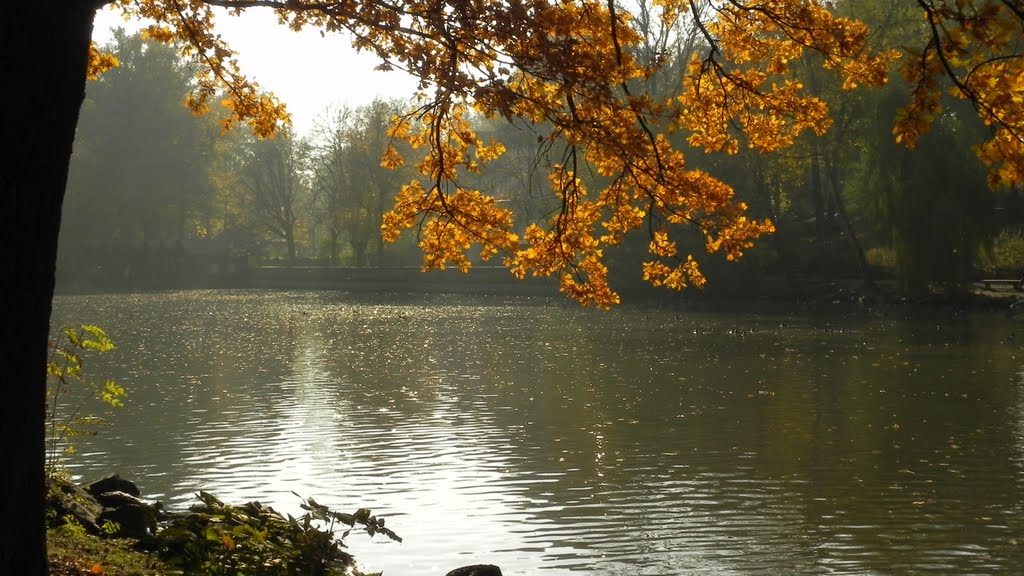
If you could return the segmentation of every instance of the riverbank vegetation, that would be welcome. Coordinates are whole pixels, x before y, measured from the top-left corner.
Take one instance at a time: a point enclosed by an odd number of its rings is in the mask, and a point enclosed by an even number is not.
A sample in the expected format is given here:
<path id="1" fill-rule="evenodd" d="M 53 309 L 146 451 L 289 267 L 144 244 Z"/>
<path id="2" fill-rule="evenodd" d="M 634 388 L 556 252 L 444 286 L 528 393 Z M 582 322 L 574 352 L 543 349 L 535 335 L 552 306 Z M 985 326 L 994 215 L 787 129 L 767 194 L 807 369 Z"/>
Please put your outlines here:
<path id="1" fill-rule="evenodd" d="M 122 537 L 123 527 L 109 521 L 97 527 L 95 510 L 102 510 L 99 517 L 112 509 L 104 505 L 113 495 L 124 496 L 119 492 L 98 493 L 97 485 L 113 483 L 134 488 L 134 484 L 115 476 L 81 488 L 60 477 L 50 477 L 47 542 L 51 574 L 83 576 L 153 576 L 165 574 L 181 574 L 197 576 L 292 576 L 296 574 L 315 576 L 349 575 L 362 576 L 353 556 L 346 551 L 345 541 L 354 527 L 372 536 L 379 534 L 401 542 L 400 537 L 384 525 L 385 521 L 362 508 L 351 514 L 336 512 L 310 498 L 300 500 L 305 513 L 297 517 L 283 515 L 257 501 L 237 506 L 225 504 L 211 494 L 198 492 L 199 503 L 184 512 L 165 513 L 159 506 L 146 508 L 147 504 L 137 498 L 131 502 L 131 511 L 138 512 L 141 508 L 159 516 L 159 522 L 132 533 L 130 537 Z"/>
<path id="2" fill-rule="evenodd" d="M 83 530 L 62 527 L 49 529 L 47 533 L 47 545 L 49 561 L 49 573 L 54 576 L 164 576 L 174 573 L 158 556 L 140 551 L 135 548 L 136 541 L 128 539 L 104 539 L 87 533 Z"/>

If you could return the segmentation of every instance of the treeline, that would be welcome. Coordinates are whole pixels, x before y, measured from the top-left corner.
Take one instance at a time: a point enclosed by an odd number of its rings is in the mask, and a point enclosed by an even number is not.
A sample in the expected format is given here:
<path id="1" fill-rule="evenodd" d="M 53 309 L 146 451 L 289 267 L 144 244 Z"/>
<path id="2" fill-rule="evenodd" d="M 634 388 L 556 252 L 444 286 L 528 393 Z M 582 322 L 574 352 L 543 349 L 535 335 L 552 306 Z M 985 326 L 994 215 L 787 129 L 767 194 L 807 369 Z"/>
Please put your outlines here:
<path id="1" fill-rule="evenodd" d="M 381 168 L 380 160 L 388 146 L 399 145 L 387 135 L 391 119 L 415 106 L 405 101 L 377 101 L 368 106 L 327 110 L 309 135 L 283 133 L 269 141 L 256 139 L 242 127 L 222 135 L 216 112 L 195 118 L 181 105 L 190 79 L 189 64 L 178 59 L 172 49 L 118 32 L 109 48 L 122 64 L 91 84 L 82 114 L 65 207 L 59 267 L 66 273 L 136 274 L 148 265 L 156 283 L 169 262 L 221 255 L 258 257 L 263 263 L 363 266 L 415 265 L 421 261 L 414 234 L 388 245 L 380 239 L 380 221 L 401 186 L 417 177 L 415 167 Z M 859 278 L 869 282 L 892 277 L 900 291 L 916 296 L 937 287 L 961 292 L 980 274 L 1018 274 L 1024 267 L 1024 199 L 1019 189 L 991 188 L 974 150 L 989 132 L 966 102 L 951 100 L 913 151 L 896 142 L 891 129 L 912 88 L 896 71 L 882 90 L 851 90 L 822 68 L 821 55 L 807 54 L 788 76 L 809 88 L 830 106 L 833 124 L 822 137 L 807 133 L 795 146 L 768 153 L 743 146 L 731 154 L 689 149 L 686 161 L 733 186 L 753 218 L 770 218 L 778 229 L 736 264 L 705 257 L 703 267 L 712 283 L 746 284 L 768 275 L 818 279 Z M 475 117 L 476 133 L 502 143 L 507 150 L 461 186 L 488 191 L 514 212 L 519 227 L 548 220 L 560 208 L 545 176 L 547 167 L 564 161 L 559 150 L 545 143 L 543 124 L 517 125 Z M 667 27 L 640 3 L 636 19 L 645 38 L 638 57 L 666 62 L 644 87 L 660 98 L 677 95 L 691 55 L 708 50 L 700 31 L 683 19 Z M 914 3 L 851 0 L 836 2 L 872 27 L 871 45 L 877 50 L 918 43 L 928 32 Z M 637 263 L 647 258 L 648 235 L 637 234 L 608 255 L 617 289 L 641 283 Z M 676 145 L 685 146 L 689 133 L 657 125 Z M 695 231 L 688 250 L 701 253 L 704 239 Z"/>
<path id="2" fill-rule="evenodd" d="M 217 109 L 204 116 L 193 116 L 183 105 L 192 72 L 171 47 L 119 31 L 107 48 L 121 63 L 89 86 L 77 134 L 62 223 L 59 262 L 62 281 L 107 284 L 160 285 L 180 281 L 181 272 L 202 275 L 245 257 L 256 257 L 260 262 L 287 266 L 308 263 L 358 266 L 415 265 L 420 258 L 413 240 L 384 246 L 378 227 L 395 189 L 413 177 L 408 169 L 388 170 L 380 167 L 380 157 L 390 140 L 386 130 L 392 117 L 408 108 L 406 102 L 377 100 L 366 106 L 325 110 L 311 134 L 302 137 L 286 131 L 271 139 L 259 140 L 243 126 L 224 133 Z"/>

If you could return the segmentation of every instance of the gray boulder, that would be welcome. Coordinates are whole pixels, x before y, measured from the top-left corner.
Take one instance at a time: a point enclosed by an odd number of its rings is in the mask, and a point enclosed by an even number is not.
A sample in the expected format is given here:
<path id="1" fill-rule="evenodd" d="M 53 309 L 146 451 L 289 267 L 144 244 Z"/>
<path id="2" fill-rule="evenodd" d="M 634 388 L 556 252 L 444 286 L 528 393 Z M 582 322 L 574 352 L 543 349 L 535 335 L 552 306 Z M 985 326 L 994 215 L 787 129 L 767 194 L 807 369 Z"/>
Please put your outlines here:
<path id="1" fill-rule="evenodd" d="M 66 523 L 69 518 L 81 525 L 89 532 L 95 534 L 99 533 L 99 517 L 103 510 L 102 506 L 87 491 L 70 481 L 58 478 L 50 478 L 48 482 L 47 499 L 48 523 L 52 526 L 60 526 Z"/>
<path id="2" fill-rule="evenodd" d="M 92 534 L 108 537 L 143 539 L 155 535 L 157 528 L 157 518 L 161 508 L 160 503 L 151 504 L 139 498 L 140 491 L 135 484 L 118 476 L 114 475 L 93 483 L 83 488 L 67 480 L 56 478 L 49 479 L 48 498 L 48 517 L 50 526 L 60 526 L 70 521 L 79 524 Z M 107 521 L 116 523 L 117 529 L 111 533 Z"/>
<path id="3" fill-rule="evenodd" d="M 133 495 L 118 491 L 113 491 L 100 494 L 95 498 L 104 508 L 98 519 L 98 523 L 102 526 L 105 521 L 115 522 L 119 528 L 111 536 L 125 538 L 143 539 L 156 534 L 159 503 L 151 504 Z"/>

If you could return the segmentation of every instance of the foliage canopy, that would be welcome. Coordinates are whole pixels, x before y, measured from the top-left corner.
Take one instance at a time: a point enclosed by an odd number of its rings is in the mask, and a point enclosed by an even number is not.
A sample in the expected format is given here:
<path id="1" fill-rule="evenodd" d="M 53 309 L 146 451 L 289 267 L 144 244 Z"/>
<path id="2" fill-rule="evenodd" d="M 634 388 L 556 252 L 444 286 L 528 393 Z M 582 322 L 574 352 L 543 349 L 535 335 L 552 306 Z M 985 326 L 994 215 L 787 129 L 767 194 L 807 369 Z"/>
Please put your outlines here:
<path id="1" fill-rule="evenodd" d="M 875 53 L 868 48 L 869 29 L 860 21 L 838 15 L 842 3 L 811 0 L 656 0 L 643 6 L 644 19 L 614 1 L 478 0 L 353 1 L 285 0 L 120 0 L 114 3 L 126 16 L 154 22 L 145 32 L 154 39 L 178 43 L 201 63 L 187 105 L 203 113 L 217 93 L 227 90 L 225 129 L 245 120 L 258 136 L 269 136 L 288 118 L 284 106 L 242 75 L 232 51 L 214 31 L 215 6 L 235 15 L 251 8 L 272 8 L 283 26 L 351 33 L 355 47 L 376 53 L 383 69 L 401 68 L 422 79 L 417 108 L 394 120 L 390 136 L 409 143 L 414 153 L 403 155 L 393 146 L 382 158 L 386 167 L 412 163 L 421 175 L 399 189 L 393 208 L 383 216 L 383 238 L 394 241 L 404 230 L 418 227 L 425 268 L 470 267 L 472 255 L 485 260 L 498 254 L 515 275 L 559 276 L 563 292 L 585 304 L 609 307 L 620 299 L 608 283 L 604 253 L 634 231 L 645 229 L 650 239 L 643 275 L 651 284 L 677 289 L 706 283 L 695 257 L 680 250 L 677 238 L 683 229 L 699 229 L 707 251 L 737 260 L 759 237 L 774 230 L 772 221 L 751 219 L 731 187 L 703 171 L 688 167 L 682 151 L 665 134 L 685 130 L 690 146 L 736 155 L 742 144 L 766 153 L 792 145 L 805 130 L 822 135 L 831 125 L 829 107 L 792 74 L 792 66 L 810 52 L 819 55 L 822 66 L 838 75 L 844 90 L 885 84 L 892 64 L 902 57 L 901 71 L 915 89 L 892 129 L 896 140 L 912 147 L 940 112 L 944 93 L 968 100 L 994 132 L 977 153 L 990 168 L 991 186 L 1024 183 L 1024 98 L 1020 98 L 1024 61 L 1017 52 L 1024 19 L 1024 3 L 1019 0 L 915 0 L 924 22 L 921 46 Z M 547 180 L 559 208 L 542 220 L 518 225 L 496 197 L 463 183 L 506 150 L 502 143 L 482 139 L 469 123 L 471 113 L 517 123 L 536 133 L 538 147 L 560 159 L 549 166 Z M 653 18 L 666 28 L 683 27 L 698 31 L 699 47 L 681 73 L 679 96 L 657 96 L 644 82 L 672 63 L 664 54 L 645 55 L 643 26 Z M 114 63 L 94 50 L 90 74 Z"/>

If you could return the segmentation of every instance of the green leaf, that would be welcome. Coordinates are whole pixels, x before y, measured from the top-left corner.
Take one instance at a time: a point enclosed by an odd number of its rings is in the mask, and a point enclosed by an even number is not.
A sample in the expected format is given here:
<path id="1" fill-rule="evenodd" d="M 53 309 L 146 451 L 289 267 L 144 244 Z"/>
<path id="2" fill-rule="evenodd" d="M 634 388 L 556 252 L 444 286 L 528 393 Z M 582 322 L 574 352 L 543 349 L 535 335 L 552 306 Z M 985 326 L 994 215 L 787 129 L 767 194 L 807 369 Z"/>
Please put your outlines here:
<path id="1" fill-rule="evenodd" d="M 107 404 L 114 407 L 123 407 L 123 402 L 119 399 L 126 397 L 127 395 L 123 388 L 118 385 L 112 380 L 107 380 L 100 395 L 102 401 Z"/>
<path id="2" fill-rule="evenodd" d="M 96 326 L 90 325 L 82 325 L 82 331 L 91 335 L 94 339 L 87 339 L 82 341 L 80 345 L 81 347 L 101 352 L 106 352 L 114 349 L 113 343 L 107 336 L 103 330 Z"/>

